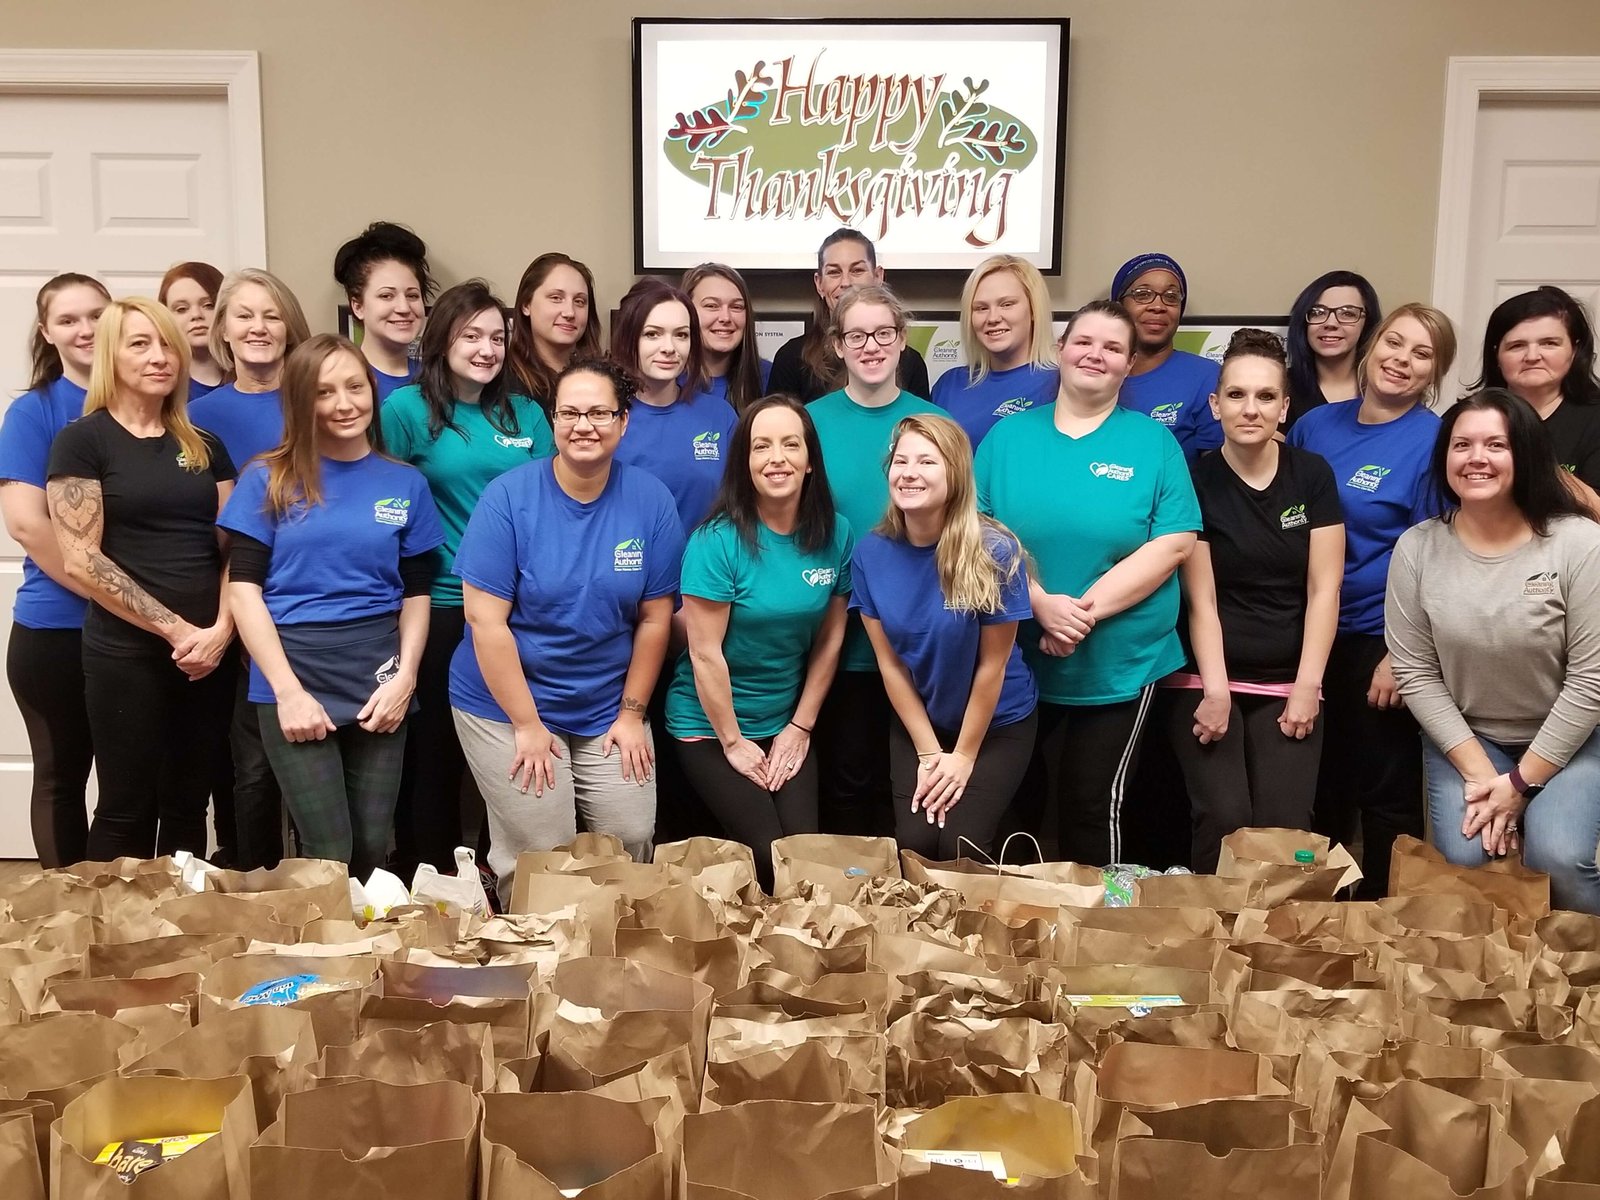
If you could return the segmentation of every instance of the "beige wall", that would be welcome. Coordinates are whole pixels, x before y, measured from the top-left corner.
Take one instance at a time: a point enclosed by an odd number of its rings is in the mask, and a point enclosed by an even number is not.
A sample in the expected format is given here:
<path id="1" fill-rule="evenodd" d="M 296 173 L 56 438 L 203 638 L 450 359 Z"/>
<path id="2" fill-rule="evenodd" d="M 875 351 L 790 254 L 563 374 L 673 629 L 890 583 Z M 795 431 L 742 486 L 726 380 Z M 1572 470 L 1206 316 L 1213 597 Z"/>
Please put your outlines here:
<path id="1" fill-rule="evenodd" d="M 1053 0 L 880 0 L 868 8 L 823 0 L 774 0 L 766 6 L 695 0 L 633 7 L 614 0 L 76 0 L 5 0 L 0 42 L 14 48 L 259 50 L 262 67 L 269 262 L 299 293 L 315 326 L 330 326 L 339 295 L 329 273 L 334 247 L 374 217 L 403 221 L 423 234 L 445 282 L 481 273 L 508 293 L 532 255 L 559 247 L 595 268 L 602 306 L 609 309 L 632 280 L 631 15 L 970 15 L 981 10 L 1072 18 L 1065 269 L 1051 290 L 1064 306 L 1103 292 L 1116 265 L 1131 253 L 1157 247 L 1176 255 L 1190 274 L 1193 310 L 1212 313 L 1281 312 L 1311 276 L 1339 265 L 1367 272 L 1387 304 L 1427 296 L 1431 270 L 1446 63 L 1450 55 L 1600 54 L 1600 0 Z M 900 280 L 914 304 L 952 306 L 958 279 Z M 808 279 L 760 284 L 762 298 L 790 303 L 810 298 Z"/>

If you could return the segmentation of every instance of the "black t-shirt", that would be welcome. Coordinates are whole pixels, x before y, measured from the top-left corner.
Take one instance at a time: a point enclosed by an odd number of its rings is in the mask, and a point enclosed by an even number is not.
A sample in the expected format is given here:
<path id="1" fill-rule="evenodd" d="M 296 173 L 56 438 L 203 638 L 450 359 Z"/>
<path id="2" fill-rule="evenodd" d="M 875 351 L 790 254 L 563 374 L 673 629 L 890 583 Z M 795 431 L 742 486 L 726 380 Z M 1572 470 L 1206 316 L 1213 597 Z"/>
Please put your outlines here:
<path id="1" fill-rule="evenodd" d="M 1590 487 L 1600 491 L 1600 405 L 1585 405 L 1564 399 L 1543 422 L 1560 463 Z"/>
<path id="2" fill-rule="evenodd" d="M 789 394 L 807 404 L 839 388 L 829 386 L 813 374 L 803 357 L 804 336 L 789 339 L 775 354 L 767 387 L 768 394 Z M 900 387 L 905 391 L 925 400 L 931 399 L 931 388 L 926 363 L 915 349 L 907 345 L 902 350 L 897 374 Z"/>
<path id="3" fill-rule="evenodd" d="M 232 480 L 237 471 L 222 444 L 209 433 L 200 431 L 211 455 L 208 469 L 194 472 L 181 466 L 178 442 L 168 433 L 152 438 L 136 437 L 103 408 L 68 425 L 53 442 L 48 469 L 49 478 L 72 477 L 99 481 L 103 504 L 102 552 L 152 596 L 183 619 L 203 628 L 217 619 L 222 559 L 217 541 L 218 484 Z M 100 652 L 122 655 L 171 654 L 167 642 L 92 604 L 84 625 L 84 646 Z"/>
<path id="4" fill-rule="evenodd" d="M 1204 523 L 1199 537 L 1207 542 L 1212 561 L 1228 677 L 1242 682 L 1291 683 L 1297 674 L 1304 632 L 1311 529 L 1342 524 L 1343 517 L 1333 472 L 1324 459 L 1310 451 L 1281 445 L 1277 475 L 1267 487 L 1259 492 L 1242 481 L 1220 452 L 1204 456 L 1193 465 L 1192 476 Z M 1186 615 L 1178 627 L 1193 665 Z"/>

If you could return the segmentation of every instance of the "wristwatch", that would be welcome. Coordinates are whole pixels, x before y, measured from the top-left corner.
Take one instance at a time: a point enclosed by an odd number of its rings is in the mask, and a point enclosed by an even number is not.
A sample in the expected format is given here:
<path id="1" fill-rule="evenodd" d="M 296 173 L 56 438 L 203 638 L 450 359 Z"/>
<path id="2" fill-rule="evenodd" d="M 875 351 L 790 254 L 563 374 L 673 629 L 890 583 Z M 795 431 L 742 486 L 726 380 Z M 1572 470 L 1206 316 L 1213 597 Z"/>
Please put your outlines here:
<path id="1" fill-rule="evenodd" d="M 1509 780 L 1514 790 L 1526 800 L 1531 801 L 1543 790 L 1544 785 L 1529 784 L 1522 776 L 1519 765 L 1514 765 L 1508 773 Z"/>

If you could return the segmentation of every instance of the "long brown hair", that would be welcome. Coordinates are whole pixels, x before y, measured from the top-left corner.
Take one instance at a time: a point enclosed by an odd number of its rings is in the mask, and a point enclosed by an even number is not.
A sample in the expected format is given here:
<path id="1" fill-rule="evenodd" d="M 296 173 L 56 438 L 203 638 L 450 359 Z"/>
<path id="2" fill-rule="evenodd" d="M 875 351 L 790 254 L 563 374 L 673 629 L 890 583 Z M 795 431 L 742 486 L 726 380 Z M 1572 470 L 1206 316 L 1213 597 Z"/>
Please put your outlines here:
<path id="1" fill-rule="evenodd" d="M 580 274 L 588 293 L 588 319 L 584 332 L 573 349 L 570 361 L 594 359 L 602 356 L 599 318 L 596 309 L 594 276 L 586 264 L 561 252 L 549 252 L 536 257 L 524 271 L 517 288 L 512 309 L 508 360 L 524 392 L 548 411 L 552 408 L 556 384 L 562 371 L 547 365 L 539 355 L 532 336 L 531 319 L 522 311 L 557 266 L 568 266 Z"/>
<path id="2" fill-rule="evenodd" d="M 701 333 L 692 301 L 686 293 L 666 282 L 649 277 L 636 281 L 620 302 L 612 337 L 611 358 L 642 382 L 643 374 L 639 353 L 640 338 L 652 311 L 662 303 L 675 302 L 683 306 L 688 322 L 690 344 L 683 371 L 683 381 L 677 390 L 676 400 L 691 401 L 700 385 L 703 369 Z"/>
<path id="3" fill-rule="evenodd" d="M 161 415 L 163 427 L 179 445 L 181 466 L 192 472 L 201 472 L 210 466 L 210 449 L 187 414 L 191 349 L 169 310 L 157 301 L 142 296 L 109 303 L 96 325 L 93 367 L 83 410 L 86 415 L 109 406 L 116 393 L 116 357 L 127 316 L 136 312 L 151 321 L 158 336 L 177 360 L 178 366 L 170 391 L 163 401 Z"/>
<path id="4" fill-rule="evenodd" d="M 298 345 L 285 362 L 281 387 L 284 428 L 283 440 L 276 448 L 260 456 L 267 473 L 265 510 L 280 518 L 297 508 L 308 508 L 322 503 L 321 466 L 316 411 L 321 371 L 326 361 L 338 353 L 347 353 L 365 374 L 373 407 L 367 437 L 376 452 L 383 449 L 377 410 L 377 388 L 372 369 L 354 343 L 336 334 L 317 334 Z"/>
<path id="5" fill-rule="evenodd" d="M 58 293 L 72 286 L 86 286 L 100 293 L 109 305 L 111 297 L 104 284 L 90 275 L 69 272 L 55 275 L 36 292 L 36 322 L 30 338 L 30 376 L 26 391 L 42 388 L 63 376 L 64 369 L 60 354 L 56 347 L 46 339 L 44 332 L 50 302 Z"/>
<path id="6" fill-rule="evenodd" d="M 727 401 L 738 414 L 761 397 L 761 374 L 754 307 L 749 289 L 741 274 L 731 266 L 708 261 L 686 271 L 680 285 L 683 293 L 691 298 L 691 315 L 698 325 L 698 314 L 692 302 L 695 288 L 707 279 L 720 278 L 732 283 L 738 290 L 745 306 L 746 319 L 744 333 L 739 344 L 732 352 L 727 371 Z M 702 350 L 702 383 L 709 386 L 710 377 L 703 368 L 704 351 Z"/>

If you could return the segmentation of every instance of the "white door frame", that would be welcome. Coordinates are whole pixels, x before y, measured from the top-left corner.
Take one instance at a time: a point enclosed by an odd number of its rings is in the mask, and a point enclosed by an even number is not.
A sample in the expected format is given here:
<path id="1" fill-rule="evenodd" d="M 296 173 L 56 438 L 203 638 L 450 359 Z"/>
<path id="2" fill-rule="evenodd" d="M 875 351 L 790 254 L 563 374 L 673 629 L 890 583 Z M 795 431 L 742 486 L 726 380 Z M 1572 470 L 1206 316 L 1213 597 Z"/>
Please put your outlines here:
<path id="1" fill-rule="evenodd" d="M 0 50 L 0 92 L 173 94 L 192 93 L 223 95 L 227 101 L 236 261 L 226 265 L 230 268 L 267 265 L 259 60 L 257 52 L 40 50 Z"/>
<path id="2" fill-rule="evenodd" d="M 1450 57 L 1448 64 L 1441 168 L 1431 295 L 1433 303 L 1459 324 L 1467 308 L 1467 271 L 1478 114 L 1486 99 L 1593 94 L 1600 98 L 1600 57 L 1553 56 L 1497 57 Z"/>

